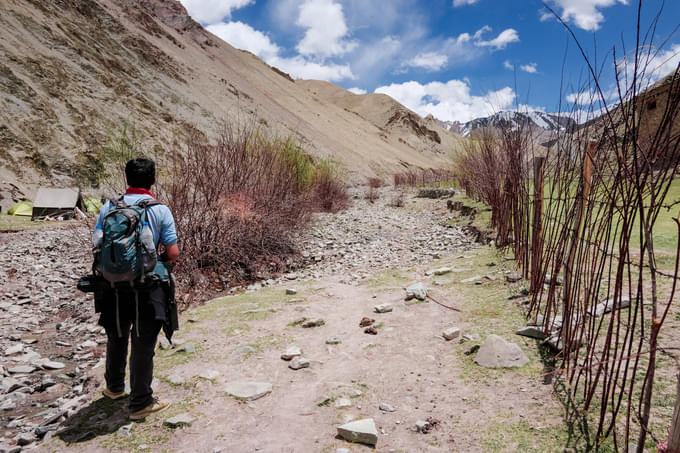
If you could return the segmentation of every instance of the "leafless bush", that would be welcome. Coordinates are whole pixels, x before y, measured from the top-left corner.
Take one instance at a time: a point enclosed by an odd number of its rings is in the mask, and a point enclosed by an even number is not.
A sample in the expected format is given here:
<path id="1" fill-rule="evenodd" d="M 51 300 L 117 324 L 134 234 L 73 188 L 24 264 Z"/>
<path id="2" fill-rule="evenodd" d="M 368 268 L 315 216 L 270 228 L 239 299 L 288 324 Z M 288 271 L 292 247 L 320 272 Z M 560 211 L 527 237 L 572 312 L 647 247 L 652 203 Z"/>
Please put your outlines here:
<path id="1" fill-rule="evenodd" d="M 397 191 L 392 194 L 388 203 L 389 207 L 403 207 L 405 204 L 404 193 L 401 191 Z"/>
<path id="2" fill-rule="evenodd" d="M 383 186 L 383 182 L 381 179 L 373 177 L 369 177 L 371 178 L 368 178 L 368 186 L 375 189 L 379 188 Z"/>
<path id="3" fill-rule="evenodd" d="M 286 270 L 286 261 L 296 253 L 291 234 L 304 226 L 314 210 L 339 210 L 347 200 L 344 186 L 337 178 L 337 173 L 328 162 L 318 166 L 291 141 L 274 139 L 255 129 L 247 126 L 231 127 L 226 125 L 215 144 L 211 144 L 197 131 L 192 132 L 183 146 L 178 146 L 172 154 L 170 170 L 162 185 L 168 204 L 175 216 L 178 234 L 181 239 L 182 255 L 177 270 L 182 276 L 191 276 L 197 269 L 223 284 L 238 284 L 254 279 L 265 277 Z"/>
<path id="4" fill-rule="evenodd" d="M 437 184 L 446 183 L 452 181 L 454 176 L 452 171 L 445 169 L 411 169 L 404 172 L 393 174 L 394 185 L 399 186 L 408 185 L 413 186 L 431 184 Z"/>

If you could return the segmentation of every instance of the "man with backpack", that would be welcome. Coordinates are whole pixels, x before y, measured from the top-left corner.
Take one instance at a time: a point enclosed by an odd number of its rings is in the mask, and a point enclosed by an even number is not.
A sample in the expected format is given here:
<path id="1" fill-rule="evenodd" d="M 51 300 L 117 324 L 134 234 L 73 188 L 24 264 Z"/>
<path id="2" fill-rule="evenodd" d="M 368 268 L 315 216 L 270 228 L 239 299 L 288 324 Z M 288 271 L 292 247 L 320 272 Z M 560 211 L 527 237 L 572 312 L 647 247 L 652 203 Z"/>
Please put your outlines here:
<path id="1" fill-rule="evenodd" d="M 154 351 L 159 331 L 163 328 L 168 338 L 177 327 L 176 308 L 174 301 L 174 286 L 164 263 L 172 264 L 179 256 L 174 218 L 168 207 L 156 201 L 150 189 L 155 182 L 155 164 L 151 159 L 135 158 L 126 163 L 125 172 L 128 189 L 119 199 L 107 202 L 101 209 L 93 237 L 95 248 L 95 273 L 103 277 L 100 289 L 95 294 L 95 310 L 100 313 L 99 324 L 105 328 L 107 335 L 106 367 L 104 396 L 111 399 L 119 399 L 126 396 L 124 383 L 129 339 L 131 338 L 129 419 L 139 420 L 164 409 L 170 404 L 154 398 L 152 388 Z M 166 249 L 157 263 L 159 243 Z"/>

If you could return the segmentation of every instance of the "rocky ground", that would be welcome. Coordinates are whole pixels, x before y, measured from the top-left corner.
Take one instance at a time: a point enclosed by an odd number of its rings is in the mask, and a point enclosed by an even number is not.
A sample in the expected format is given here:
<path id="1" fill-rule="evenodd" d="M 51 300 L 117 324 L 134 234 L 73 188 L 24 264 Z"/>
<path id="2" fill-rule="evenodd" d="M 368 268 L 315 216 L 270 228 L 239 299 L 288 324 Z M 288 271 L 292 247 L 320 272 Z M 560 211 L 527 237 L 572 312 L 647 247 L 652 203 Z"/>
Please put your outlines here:
<path id="1" fill-rule="evenodd" d="M 512 334 L 523 322 L 520 310 L 507 297 L 521 290 L 521 283 L 508 283 L 509 262 L 473 242 L 459 229 L 444 226 L 450 215 L 445 200 L 419 199 L 408 193 L 403 207 L 389 206 L 396 195 L 386 188 L 374 203 L 364 200 L 359 191 L 349 211 L 317 217 L 313 228 L 299 239 L 308 265 L 294 273 L 256 285 L 241 294 L 220 298 L 184 312 L 175 345 L 159 344 L 156 361 L 156 392 L 174 403 L 168 410 L 141 423 L 129 424 L 123 402 L 110 402 L 100 396 L 105 335 L 97 325 L 91 299 L 73 289 L 76 279 L 88 271 L 87 247 L 73 247 L 74 242 L 87 243 L 87 233 L 68 226 L 0 234 L 0 350 L 3 356 L 0 404 L 3 430 L 0 434 L 0 449 L 99 451 L 361 451 L 367 447 L 345 441 L 339 433 L 377 445 L 377 451 L 494 451 L 545 450 L 553 439 L 545 427 L 561 423 L 559 407 L 541 376 L 542 366 L 535 342 Z M 521 367 L 498 370 L 474 364 L 483 338 L 494 333 L 520 346 L 508 346 Z M 432 302 L 405 301 L 405 287 L 420 281 L 436 301 L 460 310 L 454 311 Z M 526 415 L 539 409 L 543 414 L 539 420 Z"/>

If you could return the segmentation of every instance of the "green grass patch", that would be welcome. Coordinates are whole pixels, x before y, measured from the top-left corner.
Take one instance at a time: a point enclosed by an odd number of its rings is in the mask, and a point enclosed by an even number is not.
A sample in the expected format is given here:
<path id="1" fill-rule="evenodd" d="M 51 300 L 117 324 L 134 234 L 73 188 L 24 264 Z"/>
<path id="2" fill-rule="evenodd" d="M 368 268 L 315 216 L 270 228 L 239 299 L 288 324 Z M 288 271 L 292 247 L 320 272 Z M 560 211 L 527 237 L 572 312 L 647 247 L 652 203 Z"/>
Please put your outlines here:
<path id="1" fill-rule="evenodd" d="M 387 269 L 362 282 L 361 285 L 365 285 L 373 289 L 395 289 L 407 287 L 412 282 L 409 276 L 405 274 L 406 271 L 399 269 Z"/>
<path id="2" fill-rule="evenodd" d="M 2 213 L 4 214 L 0 214 L 0 232 L 7 231 L 21 231 L 27 229 L 44 227 L 53 223 L 54 222 L 38 221 L 32 221 L 30 216 L 17 216 L 9 215 Z M 59 222 L 62 224 L 65 222 Z"/>
<path id="3" fill-rule="evenodd" d="M 539 423 L 532 424 L 526 419 L 515 420 L 512 414 L 502 414 L 497 417 L 488 428 L 483 439 L 482 444 L 485 452 L 563 452 L 568 439 L 567 433 L 562 424 L 545 426 L 540 421 L 543 417 L 531 418 Z"/>

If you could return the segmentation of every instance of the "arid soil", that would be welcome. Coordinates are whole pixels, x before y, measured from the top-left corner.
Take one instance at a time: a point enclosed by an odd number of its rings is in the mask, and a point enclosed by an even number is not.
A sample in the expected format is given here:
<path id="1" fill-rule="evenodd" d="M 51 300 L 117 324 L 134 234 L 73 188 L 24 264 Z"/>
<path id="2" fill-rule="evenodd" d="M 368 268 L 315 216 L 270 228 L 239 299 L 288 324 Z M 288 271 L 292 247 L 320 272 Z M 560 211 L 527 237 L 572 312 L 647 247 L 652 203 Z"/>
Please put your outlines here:
<path id="1" fill-rule="evenodd" d="M 554 438 L 562 425 L 561 406 L 546 383 L 536 342 L 513 334 L 523 323 L 520 307 L 507 297 L 518 294 L 524 284 L 505 282 L 512 263 L 492 250 L 472 243 L 458 228 L 443 227 L 449 215 L 444 200 L 417 199 L 408 193 L 403 207 L 388 206 L 392 194 L 383 190 L 380 199 L 371 204 L 359 195 L 348 212 L 319 216 L 301 247 L 308 261 L 307 268 L 236 295 L 216 299 L 183 312 L 173 348 L 156 350 L 156 394 L 173 403 L 167 410 L 140 423 L 129 423 L 124 402 L 111 402 L 101 397 L 103 370 L 97 363 L 103 347 L 98 345 L 71 380 L 63 382 L 61 398 L 44 404 L 60 414 L 54 428 L 24 448 L 42 451 L 131 451 L 262 452 L 363 451 L 371 448 L 337 438 L 337 427 L 350 420 L 373 418 L 378 430 L 377 451 L 563 451 L 564 440 Z M 529 358 L 529 364 L 517 369 L 485 369 L 473 363 L 474 347 L 492 332 L 519 345 Z M 42 316 L 32 328 L 41 331 L 40 341 L 28 346 L 41 356 L 65 362 L 66 370 L 36 371 L 27 376 L 48 375 L 58 381 L 84 350 L 79 345 L 87 339 L 68 337 L 68 352 L 55 352 L 52 344 L 61 336 L 48 317 Z M 71 233 L 63 229 L 49 231 L 37 230 L 0 235 L 2 251 L 27 249 L 39 254 L 49 246 L 36 241 L 39 237 L 59 238 Z M 33 433 L 46 415 L 22 407 L 2 413 L 4 422 L 18 419 L 14 429 L 7 429 L 0 445 L 14 444 L 17 432 Z M 241 401 L 225 393 L 226 384 L 243 379 L 272 383 L 272 393 L 254 401 Z M 20 317 L 25 309 L 38 316 L 35 304 L 17 305 L 14 297 L 20 287 L 31 287 L 31 271 L 13 275 L 14 289 L 0 294 Z M 84 321 L 72 321 L 97 342 L 102 334 L 87 327 L 95 324 L 90 301 L 78 296 L 69 303 L 76 304 Z M 455 312 L 434 302 L 404 301 L 405 287 L 416 282 L 423 282 L 437 301 L 460 310 Z M 294 371 L 280 356 L 291 344 L 299 347 L 311 366 Z M 5 350 L 28 335 L 11 326 L 3 326 L 2 346 Z M 173 428 L 163 425 L 169 417 L 188 414 L 191 426 Z M 444 340 L 442 331 L 457 326 L 471 339 Z M 358 322 L 364 317 L 374 318 L 377 335 L 366 334 Z M 415 432 L 414 425 L 420 420 L 434 422 L 429 433 Z M 425 276 L 426 271 L 448 266 L 452 271 L 440 276 Z M 374 305 L 391 303 L 393 312 L 374 313 Z M 302 328 L 302 320 L 324 320 L 319 327 Z M 83 257 L 73 272 L 85 270 L 87 261 Z M 3 304 L 3 325 L 10 319 Z M 477 275 L 483 278 L 472 282 L 461 282 Z M 77 258 L 66 253 L 66 261 Z"/>

